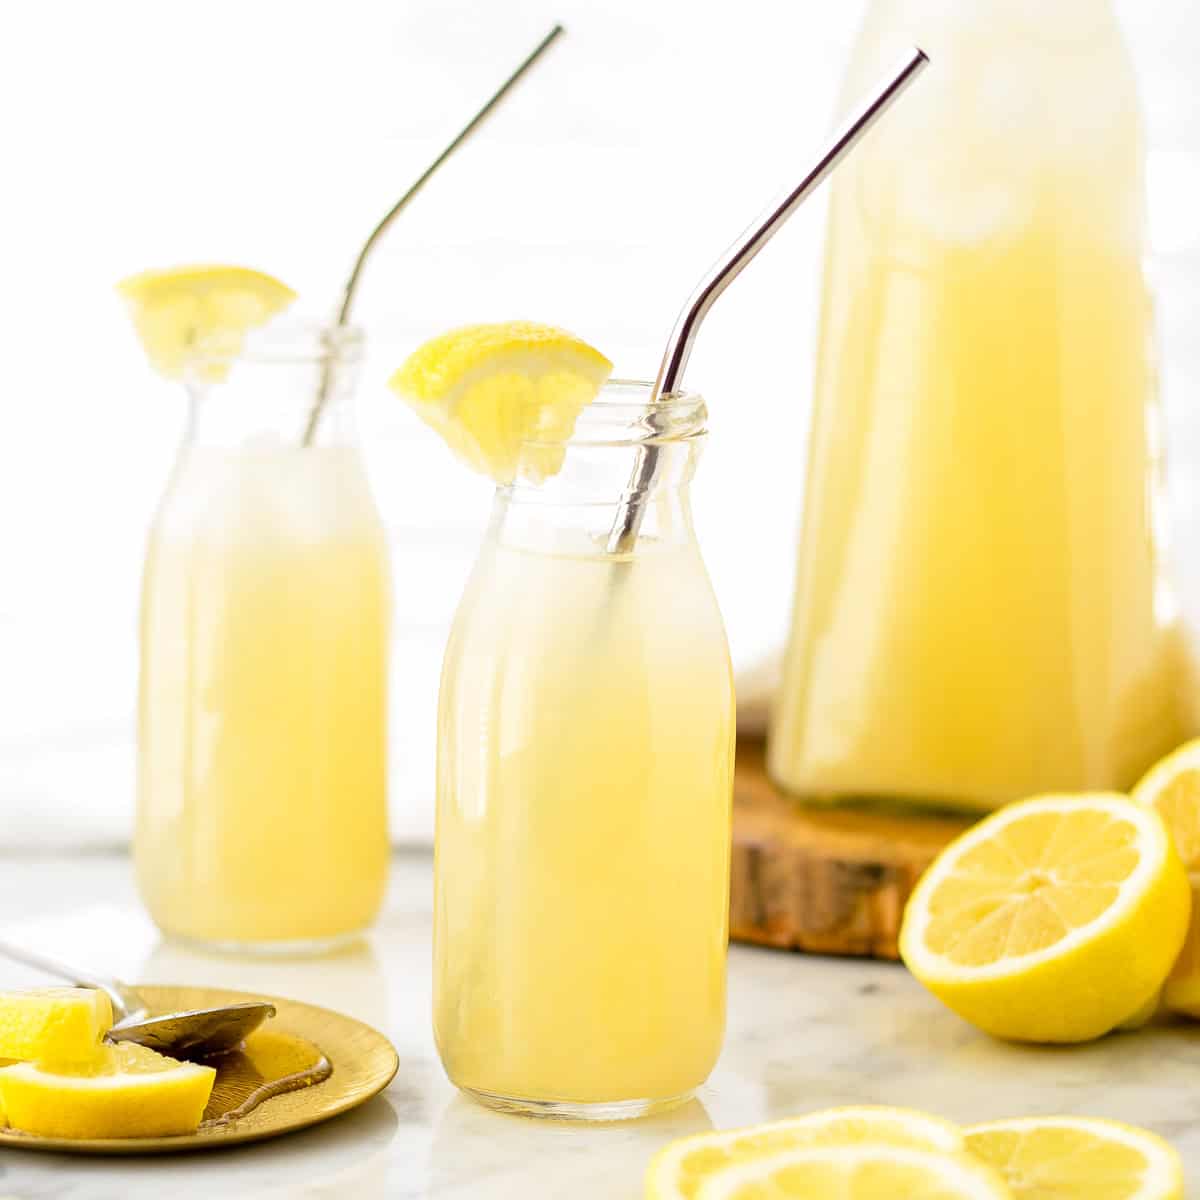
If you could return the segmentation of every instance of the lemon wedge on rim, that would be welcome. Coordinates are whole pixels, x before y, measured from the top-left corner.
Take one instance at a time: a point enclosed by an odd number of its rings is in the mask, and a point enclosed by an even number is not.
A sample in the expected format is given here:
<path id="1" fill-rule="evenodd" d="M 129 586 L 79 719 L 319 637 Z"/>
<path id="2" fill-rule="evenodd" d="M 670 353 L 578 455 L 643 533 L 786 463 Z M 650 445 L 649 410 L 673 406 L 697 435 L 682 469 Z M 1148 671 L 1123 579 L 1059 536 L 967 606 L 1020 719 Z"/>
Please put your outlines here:
<path id="1" fill-rule="evenodd" d="M 143 272 L 121 281 L 116 288 L 126 303 L 140 339 L 153 367 L 169 378 L 181 378 L 190 366 L 203 378 L 214 382 L 226 377 L 230 363 L 241 350 L 247 331 L 268 322 L 295 300 L 295 293 L 280 281 L 264 273 L 240 266 L 204 265 Z"/>
<path id="2" fill-rule="evenodd" d="M 1042 1042 L 1078 1042 L 1105 1034 L 1143 1007 L 1165 979 L 1183 942 L 1192 905 L 1187 877 L 1161 818 L 1152 810 L 1121 795 L 1040 796 L 1004 807 L 961 835 L 930 865 L 909 899 L 900 935 L 901 957 L 920 982 L 966 1020 L 999 1037 Z"/>
<path id="3" fill-rule="evenodd" d="M 1178 1153 L 1162 1139 L 1147 1131 L 1112 1121 L 1067 1116 L 1003 1120 L 970 1127 L 965 1131 L 970 1152 L 1000 1171 L 1015 1198 L 1071 1200 L 1184 1200 L 1184 1177 Z"/>
<path id="4" fill-rule="evenodd" d="M 610 361 L 591 346 L 562 329 L 526 321 L 466 326 L 435 337 L 418 348 L 392 376 L 388 385 L 419 414 L 469 466 L 505 485 L 520 477 L 536 484 L 560 471 L 567 443 L 580 411 L 594 399 L 613 369 Z"/>

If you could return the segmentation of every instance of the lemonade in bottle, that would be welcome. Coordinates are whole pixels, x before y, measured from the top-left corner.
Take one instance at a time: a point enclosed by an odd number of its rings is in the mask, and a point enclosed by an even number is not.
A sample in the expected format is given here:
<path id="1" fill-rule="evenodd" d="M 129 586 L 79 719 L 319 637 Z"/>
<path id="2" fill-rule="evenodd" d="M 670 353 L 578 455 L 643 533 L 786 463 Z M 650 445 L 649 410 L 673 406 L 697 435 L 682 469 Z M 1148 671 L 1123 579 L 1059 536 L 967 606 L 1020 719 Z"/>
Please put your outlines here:
<path id="1" fill-rule="evenodd" d="M 213 339 L 186 369 L 190 410 L 187 433 L 150 534 L 144 574 L 141 625 L 138 800 L 135 859 L 140 890 L 152 917 L 169 936 L 232 948 L 300 950 L 331 945 L 369 926 L 382 900 L 388 861 L 386 806 L 386 684 L 391 593 L 385 539 L 352 431 L 348 404 L 362 339 L 354 330 L 272 325 L 256 336 Z M 321 386 L 327 392 L 317 438 L 305 446 L 301 436 Z"/>
<path id="2" fill-rule="evenodd" d="M 592 362 L 538 368 L 548 349 L 525 340 L 527 354 L 490 367 L 482 389 L 466 388 L 453 412 L 427 413 L 472 461 L 501 463 L 492 522 L 454 622 L 444 664 L 439 713 L 435 910 L 434 1023 L 439 1053 L 452 1081 L 485 1103 L 518 1111 L 594 1119 L 634 1116 L 676 1104 L 706 1080 L 723 1037 L 734 716 L 730 664 L 721 618 L 695 541 L 686 494 L 707 420 L 701 399 L 681 394 L 650 405 L 649 385 L 609 383 L 579 411 L 608 369 Z M 630 551 L 610 554 L 605 543 L 639 447 L 659 449 L 659 467 L 639 537 Z M 556 403 L 576 370 L 593 373 L 572 402 Z"/>
<path id="3" fill-rule="evenodd" d="M 921 88 L 893 119 L 874 132 L 834 182 L 816 386 L 792 631 L 768 748 L 770 773 L 788 790 L 813 799 L 860 797 L 984 809 L 1035 791 L 1128 788 L 1148 765 L 1189 733 L 1185 656 L 1164 571 L 1159 498 L 1160 448 L 1150 299 L 1143 273 L 1143 137 L 1131 65 L 1108 0 L 962 0 L 878 0 L 870 7 L 846 88 L 850 96 L 908 39 L 919 36 L 933 63 Z"/>

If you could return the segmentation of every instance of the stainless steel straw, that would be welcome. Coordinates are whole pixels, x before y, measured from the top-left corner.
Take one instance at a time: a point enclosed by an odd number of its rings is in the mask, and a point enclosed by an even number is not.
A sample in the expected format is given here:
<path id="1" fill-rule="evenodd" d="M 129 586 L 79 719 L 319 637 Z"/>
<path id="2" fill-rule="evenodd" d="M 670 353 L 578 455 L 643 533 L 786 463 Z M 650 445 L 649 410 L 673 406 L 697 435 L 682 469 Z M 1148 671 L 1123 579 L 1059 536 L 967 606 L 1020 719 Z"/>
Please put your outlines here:
<path id="1" fill-rule="evenodd" d="M 679 388 L 700 324 L 721 294 L 929 62 L 923 50 L 915 47 L 872 98 L 850 117 L 798 184 L 786 191 L 731 245 L 692 293 L 676 322 L 665 351 L 651 395 L 651 405 Z M 659 450 L 654 444 L 640 447 L 635 467 L 605 544 L 608 554 L 627 553 L 635 543 L 658 465 Z"/>
<path id="2" fill-rule="evenodd" d="M 523 60 L 485 103 L 382 218 L 367 238 L 359 253 L 343 291 L 343 296 L 336 320 L 336 327 L 344 327 L 349 321 L 360 277 L 371 252 L 391 223 L 442 165 L 495 108 L 514 85 L 564 31 L 560 24 L 556 24 Z M 332 364 L 327 358 L 323 368 L 317 397 L 309 416 L 302 440 L 304 446 L 311 445 L 318 428 L 331 384 Z"/>

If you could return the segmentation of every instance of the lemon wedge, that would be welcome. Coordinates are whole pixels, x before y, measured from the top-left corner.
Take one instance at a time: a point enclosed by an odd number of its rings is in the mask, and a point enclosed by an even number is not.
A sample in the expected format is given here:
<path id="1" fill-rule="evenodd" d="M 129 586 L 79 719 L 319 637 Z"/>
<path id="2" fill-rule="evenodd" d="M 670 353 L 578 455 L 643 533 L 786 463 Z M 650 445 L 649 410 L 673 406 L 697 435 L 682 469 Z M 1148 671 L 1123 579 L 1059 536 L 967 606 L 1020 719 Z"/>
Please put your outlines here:
<path id="1" fill-rule="evenodd" d="M 937 858 L 918 883 L 907 906 L 900 937 L 901 956 L 917 979 L 952 1009 L 988 1033 L 1004 1038 L 1044 1042 L 1078 1042 L 1105 1034 L 1143 1006 L 1162 983 L 1175 960 L 1187 930 L 1191 901 L 1187 877 L 1161 818 L 1152 810 L 1120 795 L 1042 796 L 1007 806 L 964 833 Z"/>
<path id="2" fill-rule="evenodd" d="M 977 1158 L 885 1143 L 865 1143 L 804 1147 L 753 1160 L 735 1163 L 707 1178 L 697 1194 L 698 1200 L 817 1200 L 893 1200 L 904 1197 L 926 1200 L 1012 1200 L 1012 1194 L 998 1173 Z"/>
<path id="3" fill-rule="evenodd" d="M 559 472 L 579 411 L 595 397 L 612 371 L 612 364 L 601 353 L 568 332 L 547 325 L 516 321 L 506 323 L 468 326 L 440 335 L 418 348 L 392 376 L 388 384 L 429 424 L 468 465 L 503 485 L 520 477 L 537 484 Z"/>
<path id="4" fill-rule="evenodd" d="M 203 378 L 217 382 L 226 376 L 230 362 L 240 352 L 246 332 L 269 321 L 295 299 L 294 291 L 267 274 L 243 267 L 212 265 L 147 271 L 121 281 L 116 288 L 126 302 L 139 337 L 153 367 L 169 378 L 180 378 L 190 366 Z"/>
<path id="5" fill-rule="evenodd" d="M 1016 1200 L 1052 1197 L 1059 1200 L 1184 1200 L 1183 1168 L 1175 1150 L 1155 1134 L 1112 1121 L 1072 1117 L 1039 1117 L 998 1121 L 966 1129 L 969 1151 L 1001 1172 Z"/>
<path id="6" fill-rule="evenodd" d="M 171 1059 L 131 1042 L 104 1047 L 89 1068 L 61 1074 L 26 1061 L 0 1069 L 0 1101 L 12 1128 L 43 1137 L 87 1139 L 163 1136 L 193 1132 L 200 1123 L 217 1074 L 213 1068 Z"/>
<path id="7" fill-rule="evenodd" d="M 652 1161 L 646 1175 L 646 1200 L 694 1200 L 707 1177 L 732 1165 L 806 1146 L 880 1142 L 950 1153 L 963 1153 L 965 1145 L 961 1129 L 940 1118 L 908 1109 L 868 1106 L 854 1106 L 827 1110 L 748 1128 L 709 1132 L 678 1140 L 665 1147 Z"/>
<path id="8" fill-rule="evenodd" d="M 1158 812 L 1165 822 L 1190 879 L 1193 903 L 1190 927 L 1182 949 L 1163 990 L 1162 1003 L 1168 1010 L 1200 1019 L 1200 738 L 1184 745 L 1157 764 L 1132 791 L 1133 798 Z"/>
<path id="9" fill-rule="evenodd" d="M 101 1039 L 113 1023 L 111 1002 L 103 990 L 88 988 L 56 987 L 20 992 L 0 992 L 0 1060 L 31 1060 L 50 1065 L 88 1063 L 99 1055 Z"/>

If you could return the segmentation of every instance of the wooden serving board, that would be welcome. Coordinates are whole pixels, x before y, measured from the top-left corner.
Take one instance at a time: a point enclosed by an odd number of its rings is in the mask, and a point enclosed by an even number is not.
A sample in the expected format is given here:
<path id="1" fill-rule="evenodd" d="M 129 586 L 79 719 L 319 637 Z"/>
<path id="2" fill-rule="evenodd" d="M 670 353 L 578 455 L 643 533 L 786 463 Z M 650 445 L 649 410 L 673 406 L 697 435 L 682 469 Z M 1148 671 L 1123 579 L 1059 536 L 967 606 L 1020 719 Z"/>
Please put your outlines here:
<path id="1" fill-rule="evenodd" d="M 734 939 L 782 948 L 829 954 L 898 958 L 897 940 L 903 908 L 915 882 L 939 851 L 971 823 L 967 818 L 802 806 L 778 790 L 766 776 L 762 742 L 739 739 L 735 774 L 731 892 L 731 935 Z"/>

